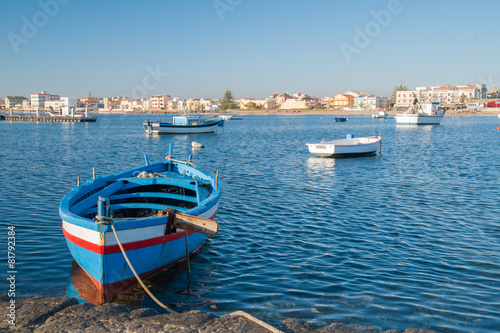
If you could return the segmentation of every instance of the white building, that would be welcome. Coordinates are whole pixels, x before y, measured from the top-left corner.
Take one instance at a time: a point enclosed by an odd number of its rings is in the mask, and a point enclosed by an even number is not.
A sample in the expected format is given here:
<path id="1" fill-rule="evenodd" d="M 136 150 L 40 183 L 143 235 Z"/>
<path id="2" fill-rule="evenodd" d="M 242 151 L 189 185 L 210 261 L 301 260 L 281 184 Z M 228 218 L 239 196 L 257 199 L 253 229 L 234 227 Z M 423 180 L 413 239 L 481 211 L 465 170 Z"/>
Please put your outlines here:
<path id="1" fill-rule="evenodd" d="M 485 84 L 478 84 L 474 85 L 443 86 L 418 87 L 414 90 L 410 91 L 398 91 L 396 94 L 396 107 L 407 107 L 412 104 L 414 99 L 417 98 L 419 102 L 437 102 L 443 105 L 454 105 L 463 103 L 464 98 L 468 101 L 486 98 L 487 90 Z"/>
<path id="2" fill-rule="evenodd" d="M 384 108 L 388 101 L 388 97 L 376 97 L 376 96 L 372 94 L 372 95 L 356 97 L 354 99 L 354 103 L 352 107 L 350 107 L 350 110 L 373 110 L 380 109 Z"/>
<path id="3" fill-rule="evenodd" d="M 48 110 L 52 110 L 57 111 L 66 106 L 70 107 L 74 107 L 76 108 L 78 103 L 78 99 L 75 97 L 61 97 L 57 100 L 49 100 L 44 102 L 44 106 L 45 105 L 43 109 Z"/>
<path id="4" fill-rule="evenodd" d="M 46 92 L 47 91 L 43 91 L 39 93 L 35 93 L 30 95 L 31 99 L 31 104 L 32 108 L 36 108 L 45 109 L 45 102 L 53 101 L 61 99 L 59 95 L 51 95 Z"/>
<path id="5" fill-rule="evenodd" d="M 160 110 L 166 110 L 170 107 L 168 107 L 168 103 L 174 99 L 168 95 L 155 95 L 150 98 L 147 102 L 147 109 Z"/>

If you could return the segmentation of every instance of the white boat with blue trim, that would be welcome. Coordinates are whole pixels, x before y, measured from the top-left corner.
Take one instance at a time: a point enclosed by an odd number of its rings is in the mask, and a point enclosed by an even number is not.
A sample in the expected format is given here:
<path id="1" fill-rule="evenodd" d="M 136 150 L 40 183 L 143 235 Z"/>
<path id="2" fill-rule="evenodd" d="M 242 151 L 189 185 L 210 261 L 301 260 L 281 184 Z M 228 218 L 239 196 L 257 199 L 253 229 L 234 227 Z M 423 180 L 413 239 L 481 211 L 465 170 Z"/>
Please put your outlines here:
<path id="1" fill-rule="evenodd" d="M 74 188 L 61 200 L 59 211 L 62 219 L 62 227 L 70 252 L 76 261 L 90 278 L 97 289 L 99 303 L 109 302 L 117 295 L 135 285 L 138 281 L 125 258 L 125 253 L 141 280 L 150 277 L 186 258 L 201 247 L 209 236 L 218 233 L 218 224 L 213 220 L 218 210 L 221 193 L 218 184 L 218 176 L 214 177 L 194 166 L 191 161 L 184 162 L 175 160 L 171 157 L 172 145 L 165 161 L 148 164 L 147 155 L 145 165 L 119 173 L 91 179 L 85 183 Z"/>
<path id="2" fill-rule="evenodd" d="M 317 143 L 305 144 L 308 146 L 309 152 L 318 157 L 348 157 L 372 155 L 376 153 L 380 148 L 381 142 L 381 135 L 370 137 L 362 137 L 356 138 L 352 135 L 348 134 L 345 139 L 342 139 L 330 141 L 324 141 Z"/>
<path id="3" fill-rule="evenodd" d="M 224 120 L 218 116 L 194 115 L 186 115 L 174 116 L 171 122 L 152 121 L 148 120 L 144 121 L 143 126 L 146 133 L 150 135 L 175 134 L 213 133 L 217 131 L 217 127 L 224 125 Z"/>
<path id="4" fill-rule="evenodd" d="M 401 114 L 395 114 L 396 125 L 439 125 L 445 113 L 444 109 L 439 109 L 439 103 L 435 102 L 429 103 L 419 103 L 416 99 L 414 104 L 408 108 L 408 110 Z"/>
<path id="5" fill-rule="evenodd" d="M 378 114 L 372 114 L 372 118 L 379 119 L 383 119 L 387 118 L 387 112 L 386 114 L 385 110 L 380 110 Z"/>

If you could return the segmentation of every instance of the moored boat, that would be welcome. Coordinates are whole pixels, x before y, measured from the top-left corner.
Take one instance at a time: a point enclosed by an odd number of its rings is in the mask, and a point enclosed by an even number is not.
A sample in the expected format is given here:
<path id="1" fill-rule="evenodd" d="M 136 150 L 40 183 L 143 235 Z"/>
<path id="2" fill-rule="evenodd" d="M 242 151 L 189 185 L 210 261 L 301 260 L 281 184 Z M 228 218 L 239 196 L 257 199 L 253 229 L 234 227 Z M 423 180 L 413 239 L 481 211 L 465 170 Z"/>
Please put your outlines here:
<path id="1" fill-rule="evenodd" d="M 220 117 L 225 120 L 241 120 L 243 119 L 243 115 L 221 115 Z"/>
<path id="2" fill-rule="evenodd" d="M 220 195 L 218 179 L 195 167 L 191 161 L 183 162 L 172 159 L 171 148 L 166 160 L 150 164 L 147 160 L 145 165 L 119 173 L 91 179 L 85 183 L 74 188 L 61 200 L 59 211 L 62 219 L 63 230 L 69 250 L 76 261 L 90 278 L 98 290 L 98 303 L 108 302 L 120 293 L 135 285 L 138 281 L 125 259 L 126 255 L 141 279 L 146 279 L 182 260 L 202 246 L 208 237 L 217 233 L 218 225 L 213 219 L 218 211 Z M 125 254 L 121 250 L 122 246 Z"/>
<path id="3" fill-rule="evenodd" d="M 387 118 L 387 114 L 384 110 L 380 110 L 378 114 L 372 114 L 372 118 L 380 119 L 384 119 Z"/>
<path id="4" fill-rule="evenodd" d="M 172 122 L 164 122 L 147 120 L 143 122 L 143 128 L 147 134 L 155 134 L 159 135 L 166 134 L 183 134 L 206 133 L 212 133 L 216 131 L 218 126 L 223 126 L 224 120 L 218 116 L 207 117 L 203 115 L 182 115 L 172 117 Z"/>
<path id="5" fill-rule="evenodd" d="M 343 122 L 347 121 L 347 118 L 342 116 L 338 117 L 336 116 L 334 119 L 335 122 Z"/>
<path id="6" fill-rule="evenodd" d="M 381 135 L 370 137 L 363 137 L 355 138 L 351 135 L 347 135 L 345 139 L 342 139 L 317 143 L 306 144 L 310 152 L 311 153 L 319 157 L 349 157 L 375 154 L 380 148 L 381 140 Z"/>
<path id="7" fill-rule="evenodd" d="M 417 101 L 411 106 L 404 113 L 395 115 L 396 124 L 411 125 L 439 125 L 441 121 L 444 116 L 445 111 L 439 108 L 439 103 L 434 102 L 432 103 L 420 103 Z"/>

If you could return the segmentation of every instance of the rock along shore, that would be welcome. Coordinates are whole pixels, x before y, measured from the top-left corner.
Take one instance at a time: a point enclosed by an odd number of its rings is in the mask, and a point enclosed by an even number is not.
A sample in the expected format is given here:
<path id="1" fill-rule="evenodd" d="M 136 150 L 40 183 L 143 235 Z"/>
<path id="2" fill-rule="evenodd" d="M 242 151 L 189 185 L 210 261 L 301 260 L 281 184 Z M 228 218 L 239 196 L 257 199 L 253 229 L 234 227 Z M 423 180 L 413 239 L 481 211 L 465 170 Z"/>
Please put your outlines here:
<path id="1" fill-rule="evenodd" d="M 322 328 L 310 323 L 294 319 L 286 319 L 278 323 L 269 323 L 275 330 L 266 329 L 258 323 L 241 315 L 230 315 L 219 317 L 213 314 L 196 311 L 192 311 L 173 314 L 167 313 L 161 313 L 151 308 L 143 308 L 132 310 L 122 305 L 112 303 L 98 306 L 88 303 L 79 304 L 75 298 L 67 297 L 46 298 L 38 296 L 16 299 L 14 303 L 4 295 L 0 295 L 1 314 L 3 319 L 0 323 L 0 331 L 25 333 L 30 332 L 42 333 L 89 332 L 95 333 L 108 332 L 132 332 L 151 333 L 164 332 L 187 333 L 212 333 L 240 332 L 263 333 L 275 332 L 296 333 L 353 333 L 357 332 L 370 333 L 426 333 L 435 332 L 420 329 L 392 330 L 383 331 L 375 328 L 358 326 L 350 326 L 340 323 L 335 323 Z M 15 310 L 11 305 L 15 303 Z"/>

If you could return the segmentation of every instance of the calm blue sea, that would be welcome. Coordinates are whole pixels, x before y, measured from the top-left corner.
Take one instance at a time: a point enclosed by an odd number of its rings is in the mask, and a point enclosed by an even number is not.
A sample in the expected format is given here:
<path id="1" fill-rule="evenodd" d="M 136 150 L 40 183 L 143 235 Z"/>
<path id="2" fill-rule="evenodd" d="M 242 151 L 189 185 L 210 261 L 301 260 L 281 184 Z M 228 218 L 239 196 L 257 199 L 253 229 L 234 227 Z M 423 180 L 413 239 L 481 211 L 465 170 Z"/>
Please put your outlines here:
<path id="1" fill-rule="evenodd" d="M 164 159 L 172 140 L 176 159 L 186 159 L 192 153 L 195 165 L 214 174 L 219 169 L 223 194 L 217 220 L 220 224 L 220 233 L 209 240 L 200 253 L 192 257 L 190 275 L 184 262 L 150 280 L 148 284 L 159 299 L 180 311 L 194 309 L 224 315 L 237 310 L 244 310 L 262 319 L 279 321 L 288 318 L 297 318 L 321 325 L 336 322 L 401 330 L 411 327 L 448 332 L 494 332 L 500 329 L 500 144 L 499 118 L 494 117 L 446 117 L 440 126 L 410 127 L 396 126 L 393 118 L 382 120 L 364 116 L 351 116 L 346 123 L 335 123 L 332 116 L 298 115 L 245 116 L 243 121 L 227 121 L 218 134 L 149 137 L 143 134 L 142 120 L 167 120 L 163 115 L 98 115 L 97 123 L 32 123 L 0 121 L 0 253 L 1 293 L 7 293 L 7 227 L 14 224 L 16 232 L 16 296 L 79 296 L 83 287 L 62 233 L 58 209 L 60 199 L 75 185 L 78 175 L 83 181 L 92 177 L 92 166 L 98 175 L 118 172 L 144 163 L 143 154 L 147 154 L 151 162 Z M 375 156 L 345 159 L 321 159 L 309 154 L 306 143 L 343 138 L 347 134 L 358 136 L 383 135 L 382 153 Z M 126 305 L 157 307 L 141 289 L 134 288 L 116 301 Z M 191 141 L 203 142 L 205 149 L 192 150 Z"/>

